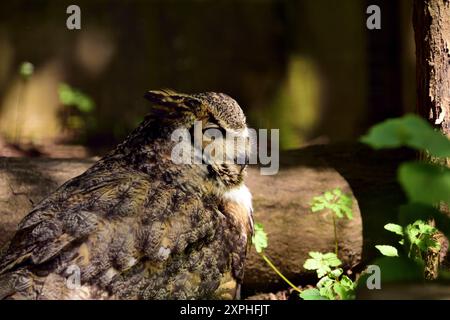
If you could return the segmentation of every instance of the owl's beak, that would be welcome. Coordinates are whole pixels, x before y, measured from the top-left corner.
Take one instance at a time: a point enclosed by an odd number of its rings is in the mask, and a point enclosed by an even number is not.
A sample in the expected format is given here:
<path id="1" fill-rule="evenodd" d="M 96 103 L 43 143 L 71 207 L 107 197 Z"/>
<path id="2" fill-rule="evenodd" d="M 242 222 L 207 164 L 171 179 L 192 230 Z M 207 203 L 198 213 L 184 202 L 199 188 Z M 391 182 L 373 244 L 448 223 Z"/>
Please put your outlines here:
<path id="1" fill-rule="evenodd" d="M 240 164 L 241 168 L 240 173 L 241 175 L 244 169 L 245 171 L 245 168 L 248 166 L 249 162 L 249 155 L 246 154 L 245 158 L 245 162 L 244 164 Z"/>

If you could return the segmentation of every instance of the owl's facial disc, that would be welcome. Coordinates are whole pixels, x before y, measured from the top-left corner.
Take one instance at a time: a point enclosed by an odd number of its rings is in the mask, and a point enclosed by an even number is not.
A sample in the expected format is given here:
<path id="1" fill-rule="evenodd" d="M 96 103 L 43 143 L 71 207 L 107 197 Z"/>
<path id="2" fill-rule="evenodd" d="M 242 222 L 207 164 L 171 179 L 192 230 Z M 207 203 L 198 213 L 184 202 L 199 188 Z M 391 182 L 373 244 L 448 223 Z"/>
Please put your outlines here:
<path id="1" fill-rule="evenodd" d="M 233 187 L 242 183 L 245 169 L 249 160 L 251 147 L 249 137 L 248 129 L 245 127 L 241 129 L 225 129 L 212 126 L 203 131 L 202 142 L 202 153 L 203 163 L 207 164 L 216 177 L 228 187 Z"/>

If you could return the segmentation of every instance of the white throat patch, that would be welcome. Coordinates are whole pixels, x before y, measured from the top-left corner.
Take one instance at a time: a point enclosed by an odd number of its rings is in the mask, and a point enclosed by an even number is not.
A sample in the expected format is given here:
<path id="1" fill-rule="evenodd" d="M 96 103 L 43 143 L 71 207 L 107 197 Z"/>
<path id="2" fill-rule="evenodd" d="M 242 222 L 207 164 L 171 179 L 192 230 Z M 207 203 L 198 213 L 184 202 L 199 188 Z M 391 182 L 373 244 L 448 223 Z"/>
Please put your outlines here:
<path id="1" fill-rule="evenodd" d="M 224 198 L 230 201 L 231 201 L 235 202 L 244 207 L 247 209 L 249 215 L 251 215 L 253 211 L 252 202 L 252 196 L 249 190 L 245 185 L 241 185 L 241 186 L 230 190 L 225 193 L 224 194 Z"/>

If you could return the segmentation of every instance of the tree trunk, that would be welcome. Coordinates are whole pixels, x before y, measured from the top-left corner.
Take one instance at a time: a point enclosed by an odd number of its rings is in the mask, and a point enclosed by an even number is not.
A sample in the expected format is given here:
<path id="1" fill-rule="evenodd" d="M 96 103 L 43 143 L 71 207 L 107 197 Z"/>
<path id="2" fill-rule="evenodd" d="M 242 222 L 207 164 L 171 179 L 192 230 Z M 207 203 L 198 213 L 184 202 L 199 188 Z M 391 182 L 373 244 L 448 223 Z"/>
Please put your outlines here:
<path id="1" fill-rule="evenodd" d="M 438 128 L 450 138 L 450 23 L 450 0 L 414 0 L 414 5 L 413 22 L 415 34 L 417 67 L 417 106 L 419 114 L 430 121 L 432 125 Z"/>
<path id="2" fill-rule="evenodd" d="M 416 53 L 417 97 L 417 105 L 418 113 L 425 118 L 437 129 L 450 138 L 450 0 L 414 0 L 413 23 L 415 33 Z M 437 278 L 442 254 L 438 250 L 430 249 L 425 258 L 425 277 L 430 280 Z M 427 160 L 450 166 L 450 158 L 442 160 L 432 158 Z M 439 239 L 443 249 L 447 240 L 442 233 L 436 235 Z M 449 215 L 449 208 L 442 203 L 439 208 Z M 425 154 L 421 157 L 429 158 Z M 434 221 L 429 221 L 432 226 Z"/>

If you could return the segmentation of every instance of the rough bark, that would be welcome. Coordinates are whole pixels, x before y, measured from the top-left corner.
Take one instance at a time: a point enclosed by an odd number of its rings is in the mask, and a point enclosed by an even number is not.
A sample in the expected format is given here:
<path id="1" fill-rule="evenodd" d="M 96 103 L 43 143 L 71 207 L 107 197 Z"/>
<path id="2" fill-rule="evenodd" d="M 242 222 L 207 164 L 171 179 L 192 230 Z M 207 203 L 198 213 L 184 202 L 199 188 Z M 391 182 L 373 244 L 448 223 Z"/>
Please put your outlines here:
<path id="1" fill-rule="evenodd" d="M 413 22 L 415 34 L 417 67 L 417 106 L 419 114 L 426 118 L 435 126 L 448 136 L 450 137 L 450 1 L 446 0 L 414 0 L 414 5 Z"/>
<path id="2" fill-rule="evenodd" d="M 450 0 L 414 0 L 413 22 L 415 34 L 416 51 L 417 93 L 417 108 L 420 115 L 429 120 L 430 123 L 448 137 L 450 138 Z M 426 256 L 425 278 L 429 279 L 436 279 L 438 275 L 441 254 L 432 250 Z M 450 158 L 440 160 L 431 158 L 425 155 L 421 156 L 432 162 L 443 163 L 450 167 Z M 450 214 L 449 208 L 443 204 L 439 206 L 443 212 Z M 438 236 L 442 239 L 441 245 L 445 243 L 446 239 L 442 234 Z M 430 221 L 431 225 L 435 221 Z"/>
<path id="3" fill-rule="evenodd" d="M 314 214 L 310 212 L 309 205 L 312 197 L 330 189 L 338 187 L 354 196 L 354 220 L 340 221 L 338 225 L 339 254 L 347 267 L 356 267 L 361 259 L 368 261 L 375 255 L 374 244 L 385 243 L 390 238 L 380 239 L 390 235 L 383 232 L 383 221 L 395 221 L 396 207 L 405 200 L 395 180 L 395 172 L 397 163 L 405 159 L 405 155 L 399 152 L 379 153 L 358 145 L 345 145 L 343 146 L 315 146 L 293 151 L 281 153 L 281 168 L 279 174 L 272 176 L 261 176 L 257 168 L 249 169 L 248 184 L 254 196 L 255 220 L 264 224 L 269 237 L 269 246 L 266 253 L 285 275 L 298 284 L 312 279 L 312 274 L 305 271 L 302 267 L 309 251 L 331 252 L 334 248 L 333 226 L 331 218 L 328 214 Z M 39 201 L 65 181 L 85 171 L 95 161 L 91 160 L 70 160 L 34 158 L 0 158 L 0 247 L 11 237 L 20 219 Z M 277 290 L 286 287 L 281 280 L 252 249 L 247 262 L 244 289 L 244 296 L 259 291 Z"/>

